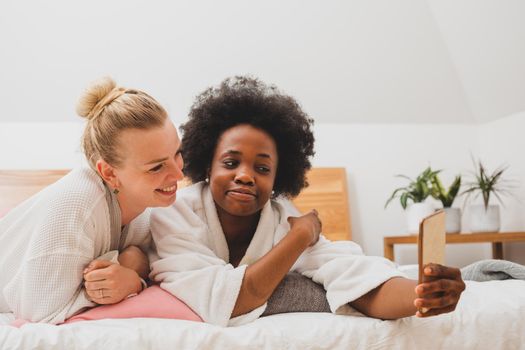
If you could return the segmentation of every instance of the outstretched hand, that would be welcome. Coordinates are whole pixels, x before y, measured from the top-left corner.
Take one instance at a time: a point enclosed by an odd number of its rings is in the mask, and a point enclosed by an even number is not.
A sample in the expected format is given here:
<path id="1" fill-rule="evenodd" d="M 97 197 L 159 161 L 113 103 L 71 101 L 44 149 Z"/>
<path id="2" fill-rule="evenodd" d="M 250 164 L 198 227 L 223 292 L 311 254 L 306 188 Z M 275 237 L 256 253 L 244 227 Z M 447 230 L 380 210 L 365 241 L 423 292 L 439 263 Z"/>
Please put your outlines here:
<path id="1" fill-rule="evenodd" d="M 465 284 L 462 279 L 460 269 L 431 263 L 426 265 L 423 271 L 425 282 L 416 286 L 415 291 L 418 297 L 414 300 L 414 304 L 418 309 L 416 316 L 421 317 L 426 317 L 433 316 L 454 311 L 460 298 L 461 294 L 465 289 Z"/>

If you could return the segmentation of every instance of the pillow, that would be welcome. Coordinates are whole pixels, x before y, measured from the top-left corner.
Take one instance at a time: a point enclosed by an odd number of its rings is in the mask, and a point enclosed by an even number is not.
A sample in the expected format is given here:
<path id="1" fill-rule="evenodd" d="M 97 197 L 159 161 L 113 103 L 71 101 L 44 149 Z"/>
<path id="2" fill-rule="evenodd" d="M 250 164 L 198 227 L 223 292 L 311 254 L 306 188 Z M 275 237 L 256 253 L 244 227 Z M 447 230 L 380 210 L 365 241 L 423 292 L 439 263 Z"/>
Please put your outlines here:
<path id="1" fill-rule="evenodd" d="M 202 322 L 202 319 L 184 303 L 170 293 L 165 291 L 156 284 L 146 289 L 136 296 L 124 300 L 115 304 L 98 306 L 76 315 L 65 321 L 64 324 L 74 323 L 80 321 L 105 319 L 106 318 L 157 318 L 178 319 Z"/>
<path id="2" fill-rule="evenodd" d="M 277 287 L 269 299 L 265 310 L 261 316 L 268 316 L 274 314 L 296 312 L 331 312 L 330 307 L 326 298 L 326 292 L 322 285 L 315 283 L 309 278 L 295 272 L 289 272 Z"/>

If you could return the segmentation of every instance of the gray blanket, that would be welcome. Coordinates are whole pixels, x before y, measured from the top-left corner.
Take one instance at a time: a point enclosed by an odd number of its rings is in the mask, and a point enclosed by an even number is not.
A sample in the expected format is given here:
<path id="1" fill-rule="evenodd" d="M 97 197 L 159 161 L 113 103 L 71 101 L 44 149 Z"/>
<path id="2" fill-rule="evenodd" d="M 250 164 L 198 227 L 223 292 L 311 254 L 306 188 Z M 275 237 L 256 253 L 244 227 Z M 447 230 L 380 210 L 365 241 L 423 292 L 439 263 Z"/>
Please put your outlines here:
<path id="1" fill-rule="evenodd" d="M 471 280 L 481 282 L 493 280 L 497 280 L 516 279 L 525 280 L 525 266 L 510 261 L 489 259 L 487 260 L 482 260 L 469 265 L 461 269 L 462 278 L 465 280 Z"/>
<path id="2" fill-rule="evenodd" d="M 326 296 L 326 292 L 322 285 L 315 283 L 310 279 L 296 272 L 289 272 L 278 286 L 268 301 L 267 307 L 261 316 L 266 316 L 274 314 L 294 312 L 331 312 Z"/>

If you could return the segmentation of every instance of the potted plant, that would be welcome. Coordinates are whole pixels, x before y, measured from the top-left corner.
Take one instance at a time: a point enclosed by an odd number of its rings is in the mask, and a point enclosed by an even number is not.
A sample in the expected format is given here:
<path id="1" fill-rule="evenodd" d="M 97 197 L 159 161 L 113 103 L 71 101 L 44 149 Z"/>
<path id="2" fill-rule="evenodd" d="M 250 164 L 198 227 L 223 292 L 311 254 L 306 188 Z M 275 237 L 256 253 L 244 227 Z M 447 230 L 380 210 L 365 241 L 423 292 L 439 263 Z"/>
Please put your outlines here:
<path id="1" fill-rule="evenodd" d="M 409 182 L 408 186 L 397 188 L 392 194 L 385 204 L 385 209 L 394 198 L 399 198 L 402 208 L 407 211 L 407 221 L 408 231 L 411 235 L 419 232 L 419 225 L 422 219 L 430 214 L 435 210 L 431 203 L 425 201 L 431 193 L 431 184 L 430 180 L 440 171 L 434 171 L 429 167 L 414 179 L 404 175 L 397 175 L 397 177 L 406 178 Z"/>
<path id="2" fill-rule="evenodd" d="M 461 212 L 460 208 L 452 208 L 452 205 L 458 193 L 461 186 L 461 175 L 456 176 L 454 180 L 448 189 L 444 187 L 439 177 L 437 172 L 430 180 L 432 185 L 431 193 L 432 197 L 440 201 L 442 204 L 446 214 L 446 233 L 459 233 L 461 229 Z"/>
<path id="3" fill-rule="evenodd" d="M 473 172 L 473 180 L 467 184 L 467 188 L 461 193 L 467 196 L 465 203 L 475 199 L 481 195 L 483 200 L 483 205 L 471 204 L 469 207 L 469 227 L 472 232 L 499 232 L 500 228 L 500 212 L 499 205 L 490 204 L 490 199 L 495 197 L 503 205 L 501 196 L 511 194 L 505 180 L 502 179 L 503 173 L 507 170 L 508 166 L 500 166 L 491 173 L 487 171 L 485 166 L 479 161 L 474 160 L 475 172 Z"/>

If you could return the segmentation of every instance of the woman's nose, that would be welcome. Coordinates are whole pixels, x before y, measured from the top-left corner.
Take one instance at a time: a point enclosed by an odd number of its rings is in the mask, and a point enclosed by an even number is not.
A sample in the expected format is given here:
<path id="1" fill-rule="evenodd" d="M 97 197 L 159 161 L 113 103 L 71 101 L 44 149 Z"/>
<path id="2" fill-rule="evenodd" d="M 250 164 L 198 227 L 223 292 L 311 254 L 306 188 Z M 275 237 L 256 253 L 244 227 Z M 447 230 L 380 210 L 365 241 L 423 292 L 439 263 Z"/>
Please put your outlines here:
<path id="1" fill-rule="evenodd" d="M 174 176 L 177 181 L 179 181 L 183 179 L 184 175 L 182 170 L 184 165 L 183 159 L 181 155 L 177 154 L 174 159 L 173 162 L 170 162 L 170 174 Z"/>
<path id="2" fill-rule="evenodd" d="M 235 183 L 241 183 L 247 185 L 253 185 L 254 183 L 254 179 L 252 175 L 249 171 L 247 171 L 244 169 L 239 168 L 239 170 L 236 174 L 235 179 Z"/>

